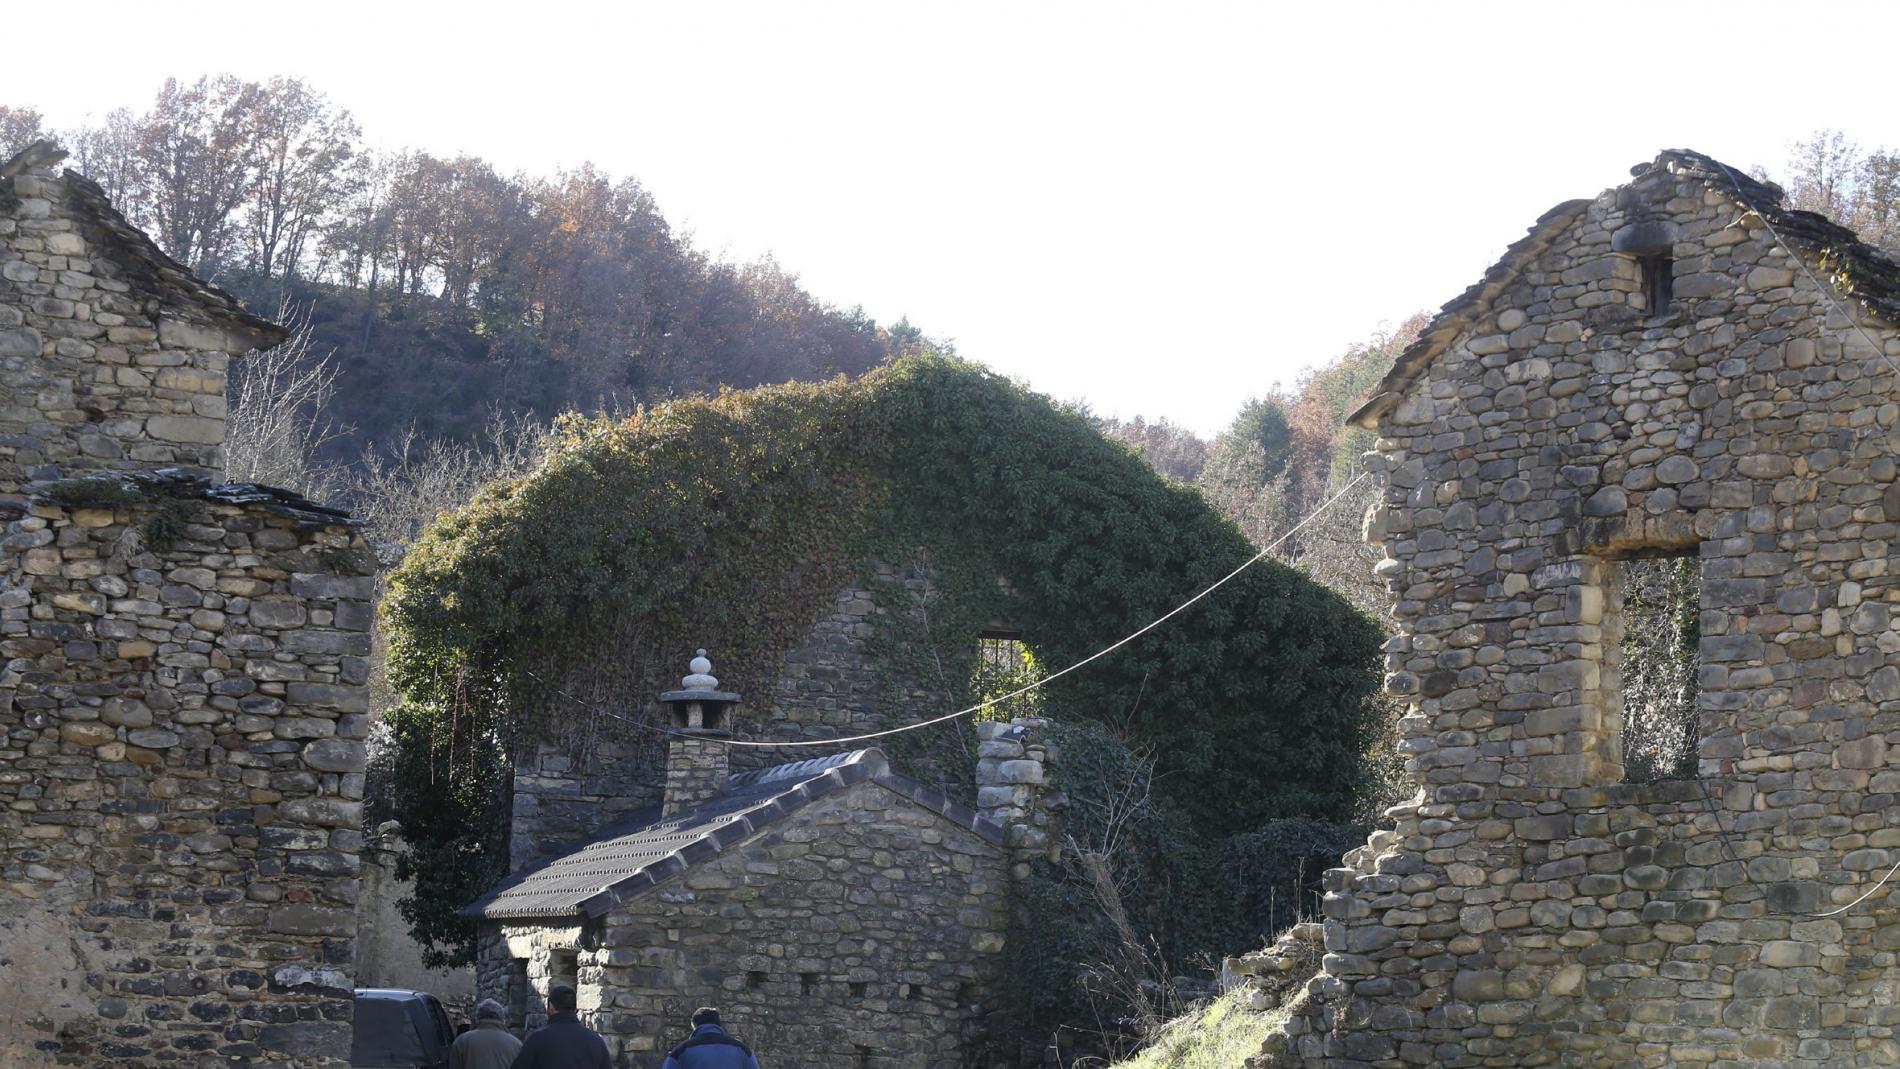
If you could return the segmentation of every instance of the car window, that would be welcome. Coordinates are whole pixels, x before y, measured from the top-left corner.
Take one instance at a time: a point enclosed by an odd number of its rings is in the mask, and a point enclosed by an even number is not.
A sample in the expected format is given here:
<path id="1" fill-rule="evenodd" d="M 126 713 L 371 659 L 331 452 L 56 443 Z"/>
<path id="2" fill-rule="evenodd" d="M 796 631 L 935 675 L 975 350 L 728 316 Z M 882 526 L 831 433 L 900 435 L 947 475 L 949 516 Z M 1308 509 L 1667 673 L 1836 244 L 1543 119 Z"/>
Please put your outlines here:
<path id="1" fill-rule="evenodd" d="M 453 1043 L 454 1035 L 454 1027 L 444 1008 L 437 998 L 426 994 L 422 996 L 430 1010 L 435 1025 L 440 1047 L 445 1049 Z"/>
<path id="2" fill-rule="evenodd" d="M 363 1069 L 427 1065 L 432 1059 L 425 1058 L 422 1042 L 413 1024 L 405 1000 L 359 997 L 354 1002 L 351 1065 Z"/>

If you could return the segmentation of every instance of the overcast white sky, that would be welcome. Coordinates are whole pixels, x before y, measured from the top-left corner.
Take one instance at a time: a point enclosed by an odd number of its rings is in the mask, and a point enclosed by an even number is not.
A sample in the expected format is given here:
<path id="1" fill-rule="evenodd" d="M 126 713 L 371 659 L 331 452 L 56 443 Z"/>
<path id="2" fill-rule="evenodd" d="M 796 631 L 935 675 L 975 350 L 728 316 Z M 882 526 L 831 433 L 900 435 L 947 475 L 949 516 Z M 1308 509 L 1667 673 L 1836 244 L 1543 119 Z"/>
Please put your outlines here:
<path id="1" fill-rule="evenodd" d="M 355 113 L 373 144 L 482 155 L 505 169 L 543 173 L 587 160 L 644 182 L 673 222 L 734 259 L 771 252 L 821 298 L 955 339 L 961 352 L 1062 399 L 1084 398 L 1103 414 L 1165 416 L 1207 434 L 1222 428 L 1242 402 L 1388 324 L 1454 297 L 1550 205 L 1600 191 L 1664 147 L 1693 147 L 1737 165 L 1780 167 L 1792 141 L 1830 124 L 1869 146 L 1900 142 L 1884 48 L 1900 27 L 1900 5 L 1792 3 L 1151 3 L 614 3 L 162 3 L 89 3 L 66 48 L 10 49 L 0 68 L 0 102 L 41 107 L 56 126 L 148 101 L 166 75 L 301 76 Z"/>

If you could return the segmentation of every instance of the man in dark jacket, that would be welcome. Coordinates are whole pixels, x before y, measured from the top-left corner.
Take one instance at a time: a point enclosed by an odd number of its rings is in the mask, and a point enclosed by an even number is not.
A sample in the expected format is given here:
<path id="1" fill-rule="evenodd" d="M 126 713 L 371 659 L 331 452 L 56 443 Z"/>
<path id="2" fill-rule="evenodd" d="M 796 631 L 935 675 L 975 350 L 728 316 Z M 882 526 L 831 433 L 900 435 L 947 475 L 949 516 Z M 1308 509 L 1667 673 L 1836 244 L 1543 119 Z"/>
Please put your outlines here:
<path id="1" fill-rule="evenodd" d="M 662 1069 L 760 1069 L 757 1060 L 745 1045 L 725 1032 L 717 1008 L 704 1007 L 695 1011 L 691 1019 L 694 1029 L 691 1037 L 670 1052 Z"/>
<path id="2" fill-rule="evenodd" d="M 556 986 L 550 991 L 547 1000 L 550 1015 L 547 1024 L 529 1034 L 510 1069 L 612 1069 L 608 1048 L 603 1038 L 578 1020 L 576 993 L 572 986 Z"/>

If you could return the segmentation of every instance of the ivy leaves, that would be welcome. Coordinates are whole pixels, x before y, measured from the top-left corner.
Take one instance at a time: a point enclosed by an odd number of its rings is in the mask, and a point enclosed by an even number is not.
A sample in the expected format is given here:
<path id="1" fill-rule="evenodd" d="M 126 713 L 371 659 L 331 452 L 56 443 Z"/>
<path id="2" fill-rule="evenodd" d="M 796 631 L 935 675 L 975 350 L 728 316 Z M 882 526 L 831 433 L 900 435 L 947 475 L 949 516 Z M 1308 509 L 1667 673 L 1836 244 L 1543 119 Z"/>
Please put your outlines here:
<path id="1" fill-rule="evenodd" d="M 489 490 L 427 532 L 392 578 L 383 611 L 390 635 L 389 674 L 414 725 L 454 723 L 456 731 L 408 731 L 404 740 L 430 740 L 429 759 L 400 763 L 398 807 L 450 806 L 477 827 L 494 805 L 485 789 L 449 798 L 422 775 L 443 762 L 481 764 L 495 783 L 505 780 L 505 752 L 530 733 L 560 733 L 577 715 L 551 694 L 548 681 L 586 678 L 593 693 L 638 717 L 698 645 L 718 650 L 722 678 L 740 693 L 771 694 L 786 656 L 872 559 L 905 565 L 924 558 L 940 590 L 930 639 L 950 652 L 930 669 L 966 688 L 978 628 L 1005 619 L 1042 663 L 1055 668 L 1078 661 L 1153 620 L 1254 554 L 1250 543 L 1190 490 L 1166 481 L 1084 418 L 975 365 L 940 355 L 904 358 L 855 380 L 776 386 L 666 404 L 621 421 L 567 417 L 542 468 Z M 1210 830 L 1231 834 L 1283 815 L 1345 817 L 1356 800 L 1378 669 L 1379 631 L 1339 598 L 1274 561 L 1262 561 L 1187 614 L 1042 692 L 1049 716 L 1101 721 L 1157 753 L 1157 791 Z M 866 643 L 894 693 L 939 692 L 900 612 L 889 612 L 883 637 Z M 484 856 L 495 848 L 449 851 L 454 821 L 435 821 L 432 857 Z"/>

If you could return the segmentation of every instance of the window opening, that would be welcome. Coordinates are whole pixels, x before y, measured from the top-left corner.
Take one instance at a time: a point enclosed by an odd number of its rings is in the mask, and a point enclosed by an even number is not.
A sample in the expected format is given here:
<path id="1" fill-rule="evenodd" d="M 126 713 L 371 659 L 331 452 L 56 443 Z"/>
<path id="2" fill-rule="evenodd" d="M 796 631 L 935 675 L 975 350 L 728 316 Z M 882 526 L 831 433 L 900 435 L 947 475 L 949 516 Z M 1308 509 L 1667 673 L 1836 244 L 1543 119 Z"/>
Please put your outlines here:
<path id="1" fill-rule="evenodd" d="M 529 985 L 528 972 L 528 959 L 516 958 L 511 960 L 511 968 L 509 982 L 509 1020 L 511 1025 L 517 1032 L 526 1027 Z"/>
<path id="2" fill-rule="evenodd" d="M 868 982 L 858 981 L 849 983 L 850 995 L 855 998 L 863 998 L 867 996 L 868 990 Z"/>
<path id="3" fill-rule="evenodd" d="M 976 986 L 969 982 L 962 982 L 958 985 L 956 997 L 957 1005 L 964 1008 L 974 1007 L 977 1003 L 976 994 Z"/>
<path id="4" fill-rule="evenodd" d="M 810 995 L 816 991 L 819 980 L 819 974 L 811 972 L 800 973 L 801 994 Z"/>
<path id="5" fill-rule="evenodd" d="M 1618 648 L 1623 721 L 1622 747 L 1625 782 L 1638 783 L 1695 776 L 1701 732 L 1699 706 L 1701 561 L 1693 555 L 1623 561 L 1620 579 L 1620 607 L 1614 618 L 1622 633 L 1604 637 Z"/>
<path id="6" fill-rule="evenodd" d="M 746 974 L 746 986 L 751 989 L 756 989 L 761 988 L 765 985 L 767 977 L 767 973 L 760 971 L 748 971 Z"/>
<path id="7" fill-rule="evenodd" d="M 1046 673 L 1018 632 L 994 629 L 979 634 L 970 688 L 973 702 L 980 703 L 1001 697 L 1041 679 Z M 1041 715 L 1041 692 L 1033 691 L 979 711 L 975 718 L 981 720 L 1003 720 Z"/>
<path id="8" fill-rule="evenodd" d="M 578 952 L 570 950 L 557 950 L 550 953 L 548 987 L 546 992 L 551 993 L 556 986 L 566 986 L 574 989 L 578 994 Z"/>
<path id="9" fill-rule="evenodd" d="M 1673 295 L 1673 259 L 1665 253 L 1638 256 L 1638 261 L 1641 272 L 1646 304 L 1650 316 L 1663 316 L 1670 312 Z"/>

